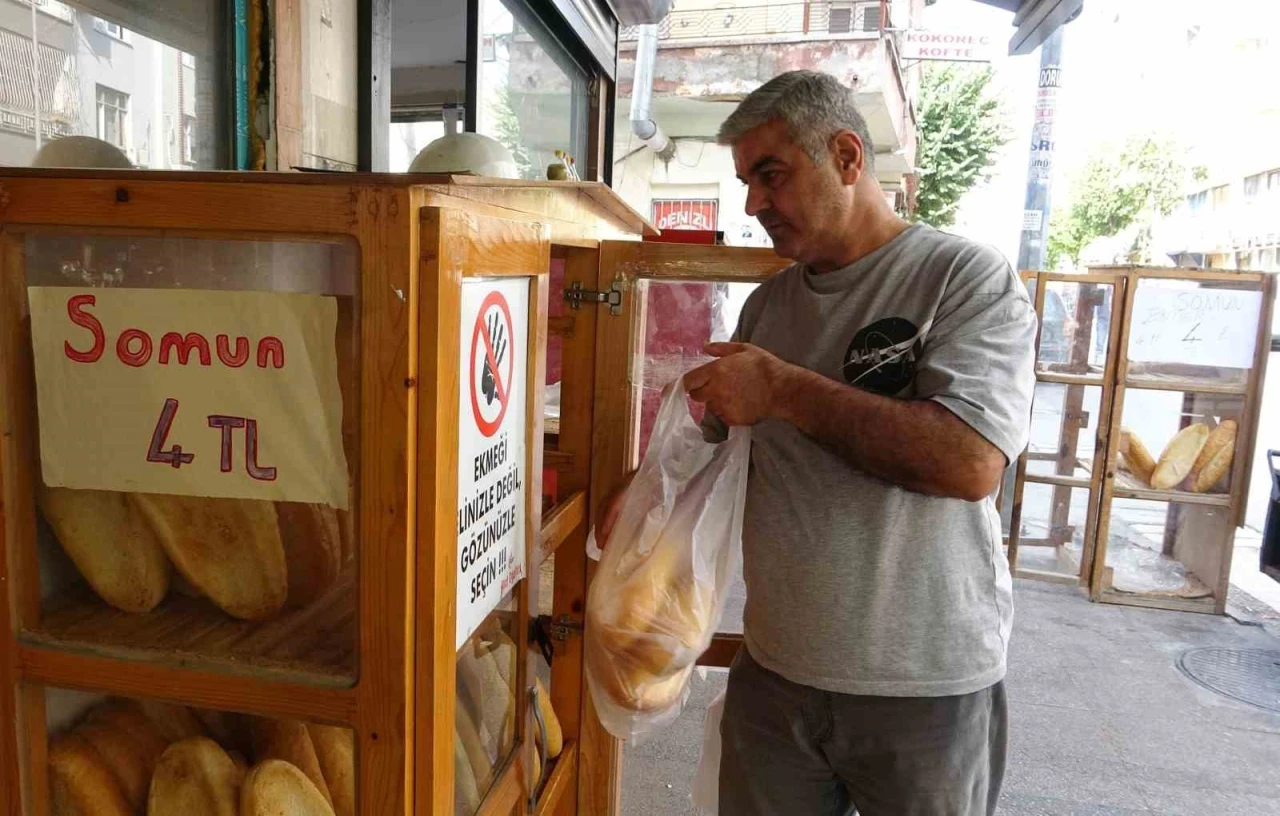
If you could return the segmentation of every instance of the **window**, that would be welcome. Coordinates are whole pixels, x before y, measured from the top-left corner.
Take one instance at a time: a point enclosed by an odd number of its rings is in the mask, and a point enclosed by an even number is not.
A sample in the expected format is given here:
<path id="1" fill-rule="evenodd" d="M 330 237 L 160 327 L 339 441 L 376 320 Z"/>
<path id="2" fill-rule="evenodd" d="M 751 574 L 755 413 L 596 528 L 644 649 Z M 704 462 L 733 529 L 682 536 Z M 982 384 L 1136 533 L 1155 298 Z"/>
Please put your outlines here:
<path id="1" fill-rule="evenodd" d="M 1273 170 L 1267 173 L 1267 189 L 1274 194 L 1280 194 L 1280 169 L 1276 170 Z"/>
<path id="2" fill-rule="evenodd" d="M 127 151 L 128 145 L 128 119 L 129 99 L 128 95 L 102 85 L 97 85 L 97 116 L 98 120 L 97 137 Z"/>
<path id="3" fill-rule="evenodd" d="M 1223 207 L 1229 202 L 1230 196 L 1230 189 L 1229 185 L 1222 185 L 1214 188 L 1210 191 L 1214 210 Z"/>
<path id="4" fill-rule="evenodd" d="M 1259 174 L 1247 177 L 1244 179 L 1244 199 L 1251 200 L 1257 197 L 1262 189 L 1264 188 L 1265 174 Z"/>
<path id="5" fill-rule="evenodd" d="M 413 161 L 422 150 L 437 139 L 445 135 L 445 124 L 441 116 L 421 115 L 413 119 L 399 119 L 393 109 L 393 120 L 390 126 L 390 137 L 388 170 L 395 173 L 407 172 Z"/>
<path id="6" fill-rule="evenodd" d="M 183 159 L 186 164 L 195 164 L 196 120 L 194 116 L 183 116 Z"/>
<path id="7" fill-rule="evenodd" d="M 221 27 L 231 0 L 74 0 L 65 4 L 50 0 L 38 0 L 38 70 L 32 71 L 32 16 L 22 0 L 25 12 L 0 16 L 0 78 L 7 82 L 0 100 L 0 165 L 21 167 L 30 165 L 39 147 L 68 136 L 98 137 L 124 150 L 128 159 L 138 167 L 158 170 L 231 168 L 232 164 L 231 92 L 234 76 L 223 66 L 227 32 Z M 194 138 L 184 139 L 184 115 L 195 117 Z M 40 83 L 39 106 L 35 106 L 30 84 L 35 76 Z M 36 123 L 42 136 L 37 146 Z"/>
<path id="8" fill-rule="evenodd" d="M 556 161 L 555 151 L 566 151 L 577 159 L 580 174 L 586 176 L 587 134 L 587 73 L 527 8 L 517 0 L 479 0 L 480 37 L 492 36 L 497 44 L 495 61 L 478 65 L 476 131 L 495 139 L 511 149 L 523 179 L 544 178 L 547 165 Z"/>
<path id="9" fill-rule="evenodd" d="M 1204 209 L 1207 203 L 1208 195 L 1208 191 L 1202 191 L 1187 197 L 1189 210 L 1193 215 Z"/>
<path id="10" fill-rule="evenodd" d="M 118 24 L 102 18 L 94 18 L 94 30 L 125 43 L 131 43 L 130 32 Z"/>

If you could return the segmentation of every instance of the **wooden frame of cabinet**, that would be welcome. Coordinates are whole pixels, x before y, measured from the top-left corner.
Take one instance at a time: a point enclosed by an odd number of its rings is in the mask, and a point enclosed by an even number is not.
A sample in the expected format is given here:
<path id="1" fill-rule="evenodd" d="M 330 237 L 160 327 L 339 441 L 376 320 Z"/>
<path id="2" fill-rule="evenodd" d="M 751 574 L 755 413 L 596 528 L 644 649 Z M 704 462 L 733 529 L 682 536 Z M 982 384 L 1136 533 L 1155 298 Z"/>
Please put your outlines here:
<path id="1" fill-rule="evenodd" d="M 1108 466 L 1103 487 L 1097 549 L 1092 568 L 1090 591 L 1091 599 L 1127 605 L 1223 614 L 1226 609 L 1235 531 L 1243 525 L 1269 351 L 1276 286 L 1276 276 L 1262 273 L 1129 267 L 1120 269 L 1130 277 L 1121 338 L 1117 351 L 1116 390 L 1112 408 L 1111 427 L 1120 429 L 1127 393 L 1142 390 L 1181 392 L 1184 396 L 1180 427 L 1186 427 L 1191 410 L 1197 397 L 1212 400 L 1223 397 L 1240 402 L 1239 423 L 1227 494 L 1148 489 L 1118 484 L 1119 433 L 1111 435 L 1107 451 Z M 1221 384 L 1194 377 L 1152 377 L 1133 374 L 1128 353 L 1138 289 L 1144 280 L 1190 281 L 1227 284 L 1263 294 L 1257 321 L 1254 357 L 1242 384 Z M 1197 598 L 1116 592 L 1110 585 L 1111 573 L 1106 561 L 1116 498 L 1167 502 L 1165 555 L 1172 554 L 1179 533 L 1186 533 L 1188 546 L 1182 559 L 1187 567 L 1208 572 L 1208 595 Z M 1182 519 L 1182 514 L 1198 508 L 1218 508 L 1226 514 L 1218 529 L 1194 528 L 1194 519 Z"/>
<path id="2" fill-rule="evenodd" d="M 1054 370 L 1040 360 L 1045 304 L 1050 285 L 1057 282 L 1082 285 L 1094 296 L 1100 295 L 1103 287 L 1113 287 L 1112 310 L 1124 302 L 1127 277 L 1104 273 L 1081 275 L 1043 273 L 1030 276 L 1023 272 L 1023 282 L 1035 282 L 1034 305 L 1038 317 L 1037 340 L 1036 382 L 1063 386 L 1065 401 L 1059 431 L 1058 450 L 1039 454 L 1028 449 L 1018 458 L 1007 550 L 1011 570 L 1019 577 L 1076 585 L 1085 582 L 1092 557 L 1098 518 L 1096 507 L 1102 486 L 1116 361 L 1114 351 L 1119 341 L 1121 321 L 1112 319 L 1107 329 L 1107 353 L 1100 370 L 1090 370 L 1089 351 L 1097 302 L 1083 298 L 1077 299 L 1069 359 Z M 1075 532 L 1069 522 L 1070 490 L 1088 490 L 1089 499 L 1081 556 L 1073 574 L 1019 567 L 1018 563 L 1019 547 L 1042 546 L 1062 551 Z M 1026 484 L 1045 484 L 1053 489 L 1052 509 L 1047 534 L 1043 539 L 1023 539 L 1021 528 Z M 1079 432 L 1089 424 L 1083 405 L 1085 388 L 1099 388 L 1100 400 L 1093 455 L 1081 460 L 1079 453 Z M 1054 462 L 1056 472 L 1052 474 L 1028 473 L 1032 461 Z M 1082 469 L 1087 477 L 1074 475 Z"/>
<path id="3" fill-rule="evenodd" d="M 530 279 L 527 433 L 529 500 L 526 515 L 526 579 L 519 582 L 516 632 L 527 632 L 541 561 L 559 550 L 554 590 L 556 610 L 580 618 L 589 574 L 584 551 L 592 456 L 596 314 L 587 308 L 553 324 L 547 317 L 549 257 L 566 257 L 570 278 L 589 284 L 597 279 L 601 240 L 635 239 L 654 230 L 602 184 L 493 181 L 471 177 L 278 174 L 249 175 L 9 170 L 0 175 L 0 485 L 4 520 L 0 540 L 0 687 L 0 769 L 4 814 L 47 814 L 45 687 L 54 687 L 172 702 L 269 717 L 289 717 L 352 728 L 356 734 L 359 813 L 453 813 L 454 613 L 457 479 L 458 293 L 468 276 L 518 276 Z M 358 385 L 344 392 L 344 406 L 358 408 L 360 449 L 354 462 L 359 550 L 351 590 L 358 587 L 352 618 L 357 638 L 356 670 L 349 676 L 255 665 L 203 649 L 195 634 L 182 651 L 129 650 L 48 631 L 41 621 L 33 494 L 38 462 L 31 354 L 26 308 L 24 235 L 37 232 L 346 242 L 358 247 Z M 533 741 L 526 712 L 534 660 L 521 637 L 515 746 L 479 810 L 480 814 L 601 812 L 588 803 L 600 786 L 583 746 L 601 740 L 583 687 L 580 641 L 557 643 L 550 694 L 565 733 L 565 750 L 539 781 L 531 777 Z M 543 516 L 536 482 L 544 461 L 540 381 L 548 332 L 565 337 L 566 385 L 559 447 L 545 458 L 569 475 L 565 499 Z M 274 626 L 271 640 L 280 641 L 312 624 L 310 619 L 245 626 L 226 636 L 236 640 Z"/>
<path id="4" fill-rule="evenodd" d="M 1037 357 L 1044 355 L 1043 330 L 1047 284 L 1055 282 L 1115 285 L 1107 354 L 1099 371 L 1050 371 L 1037 361 L 1037 383 L 1057 383 L 1077 393 L 1061 417 L 1060 451 L 1036 455 L 1026 450 L 1019 460 L 1016 483 L 1010 498 L 1013 519 L 1009 537 L 1009 560 L 1017 576 L 1084 586 L 1093 601 L 1220 614 L 1225 611 L 1234 532 L 1243 521 L 1265 374 L 1276 285 L 1275 277 L 1259 273 L 1128 267 L 1100 267 L 1083 274 L 1022 273 L 1024 282 L 1035 282 L 1035 305 L 1042 324 L 1037 337 Z M 1150 279 L 1226 285 L 1262 292 L 1253 364 L 1238 382 L 1216 382 L 1189 376 L 1148 376 L 1132 372 L 1128 352 L 1139 286 Z M 1191 412 L 1238 416 L 1239 426 L 1227 494 L 1152 489 L 1132 483 L 1121 466 L 1120 433 L 1126 394 L 1136 391 L 1184 392 L 1182 428 Z M 1180 514 L 1202 512 L 1183 508 L 1219 508 L 1223 513 L 1209 524 L 1192 521 L 1185 534 L 1198 540 L 1183 548 L 1209 576 L 1206 595 L 1180 598 L 1176 593 L 1119 592 L 1111 587 L 1113 573 L 1106 563 L 1117 499 L 1167 502 L 1165 556 L 1171 555 L 1178 529 L 1189 522 Z M 1081 557 L 1073 574 L 1028 570 L 1018 565 L 1019 548 L 1029 546 L 1021 534 L 1026 484 L 1052 485 L 1055 495 L 1050 526 L 1067 530 L 1067 501 L 1060 495 L 1072 489 L 1088 490 L 1087 518 Z M 1074 463 L 1080 425 L 1079 393 L 1088 386 L 1100 389 L 1095 452 L 1091 458 Z M 1074 349 L 1070 360 L 1077 360 L 1090 342 L 1093 315 L 1077 304 L 1076 325 L 1089 325 L 1074 338 L 1081 348 Z M 1035 475 L 1027 472 L 1029 461 L 1048 458 L 1072 470 L 1072 474 Z M 1240 407 L 1235 415 L 1203 400 L 1234 401 Z M 1081 469 L 1087 473 L 1088 479 L 1074 476 Z M 1045 545 L 1062 543 L 1051 539 Z"/>

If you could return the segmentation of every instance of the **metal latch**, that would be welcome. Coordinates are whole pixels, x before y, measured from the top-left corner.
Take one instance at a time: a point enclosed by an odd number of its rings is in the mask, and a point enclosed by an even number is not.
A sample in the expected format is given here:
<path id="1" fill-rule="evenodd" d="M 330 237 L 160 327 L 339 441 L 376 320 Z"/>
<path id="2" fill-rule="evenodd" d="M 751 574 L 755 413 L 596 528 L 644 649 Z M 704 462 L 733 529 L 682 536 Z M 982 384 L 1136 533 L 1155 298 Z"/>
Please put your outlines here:
<path id="1" fill-rule="evenodd" d="M 564 292 L 564 300 L 569 303 L 571 309 L 579 309 L 583 303 L 590 303 L 607 304 L 611 315 L 621 315 L 623 288 L 622 281 L 615 280 L 607 292 L 585 289 L 581 282 L 574 282 Z"/>
<path id="2" fill-rule="evenodd" d="M 576 635 L 580 636 L 584 630 L 583 623 L 566 614 L 553 619 L 545 614 L 537 618 L 538 627 L 546 632 L 555 641 L 565 641 Z"/>

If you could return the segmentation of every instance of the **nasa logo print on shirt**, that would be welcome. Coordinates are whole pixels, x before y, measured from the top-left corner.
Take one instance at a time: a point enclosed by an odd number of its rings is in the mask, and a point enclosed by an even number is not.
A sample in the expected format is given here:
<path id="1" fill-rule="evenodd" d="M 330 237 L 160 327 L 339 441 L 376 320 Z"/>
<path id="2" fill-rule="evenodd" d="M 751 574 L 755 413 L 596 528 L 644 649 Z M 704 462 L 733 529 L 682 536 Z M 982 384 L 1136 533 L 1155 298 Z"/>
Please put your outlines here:
<path id="1" fill-rule="evenodd" d="M 893 317 L 879 320 L 859 330 L 854 336 L 846 352 L 842 365 L 842 373 L 847 382 L 869 391 L 892 397 L 911 384 L 915 376 L 916 362 L 922 350 L 924 333 L 912 322 L 904 318 Z"/>

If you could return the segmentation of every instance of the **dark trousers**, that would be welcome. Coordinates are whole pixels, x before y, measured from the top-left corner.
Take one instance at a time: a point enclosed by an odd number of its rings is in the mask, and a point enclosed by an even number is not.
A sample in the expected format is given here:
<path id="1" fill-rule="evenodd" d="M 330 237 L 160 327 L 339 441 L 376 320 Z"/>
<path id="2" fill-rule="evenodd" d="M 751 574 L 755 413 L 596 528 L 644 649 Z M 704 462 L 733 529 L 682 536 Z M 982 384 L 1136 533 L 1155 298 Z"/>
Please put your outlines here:
<path id="1" fill-rule="evenodd" d="M 968 695 L 927 698 L 901 698 L 837 694 L 793 683 L 757 664 L 743 647 L 730 670 L 721 730 L 722 748 L 719 783 L 719 812 L 724 816 L 843 816 L 855 811 L 863 816 L 987 816 L 994 814 L 1005 767 L 1008 713 L 1003 682 Z"/>

